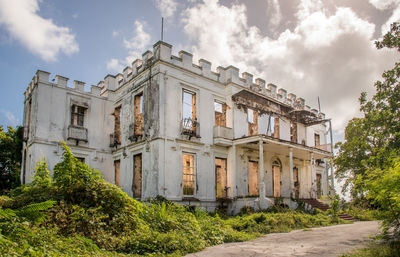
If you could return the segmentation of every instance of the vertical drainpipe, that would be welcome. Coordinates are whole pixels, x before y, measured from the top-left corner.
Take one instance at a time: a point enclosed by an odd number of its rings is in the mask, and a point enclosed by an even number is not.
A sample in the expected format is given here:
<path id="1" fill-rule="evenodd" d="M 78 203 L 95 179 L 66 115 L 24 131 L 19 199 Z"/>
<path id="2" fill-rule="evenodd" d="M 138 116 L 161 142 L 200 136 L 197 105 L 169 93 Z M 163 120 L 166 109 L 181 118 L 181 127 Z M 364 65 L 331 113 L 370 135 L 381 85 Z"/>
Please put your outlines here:
<path id="1" fill-rule="evenodd" d="M 331 119 L 329 119 L 330 134 L 331 148 L 331 154 L 330 163 L 331 175 L 332 195 L 336 194 L 335 193 L 335 186 L 334 177 L 333 160 L 334 155 L 333 150 L 333 143 L 332 126 Z"/>

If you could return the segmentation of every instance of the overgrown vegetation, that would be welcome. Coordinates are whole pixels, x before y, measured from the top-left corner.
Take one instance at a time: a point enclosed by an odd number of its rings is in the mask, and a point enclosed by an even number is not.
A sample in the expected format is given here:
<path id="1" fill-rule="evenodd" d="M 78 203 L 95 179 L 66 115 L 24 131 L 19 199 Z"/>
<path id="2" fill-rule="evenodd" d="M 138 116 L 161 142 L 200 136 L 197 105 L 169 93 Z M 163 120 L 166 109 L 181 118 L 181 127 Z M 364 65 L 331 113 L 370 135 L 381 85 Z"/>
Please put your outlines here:
<path id="1" fill-rule="evenodd" d="M 90 255 L 103 256 L 146 255 L 180 255 L 201 250 L 207 246 L 228 242 L 242 241 L 252 239 L 262 234 L 274 232 L 285 232 L 295 229 L 329 225 L 341 223 L 337 218 L 324 214 L 311 215 L 291 210 L 280 212 L 273 211 L 262 213 L 245 214 L 235 217 L 222 217 L 216 213 L 210 214 L 197 209 L 193 213 L 181 206 L 160 198 L 148 204 L 140 203 L 129 197 L 118 187 L 105 181 L 98 172 L 75 158 L 69 148 L 64 144 L 63 160 L 55 166 L 52 178 L 45 161 L 38 162 L 33 182 L 13 190 L 10 197 L 4 196 L 0 197 L 0 256 L 85 256 Z"/>
<path id="2" fill-rule="evenodd" d="M 400 255 L 400 241 L 392 241 L 388 242 L 382 241 L 372 241 L 368 246 L 368 247 L 356 250 L 344 255 L 341 256 L 343 257 L 399 257 Z"/>
<path id="3" fill-rule="evenodd" d="M 394 237 L 394 242 L 399 242 L 400 238 L 400 82 L 400 62 L 396 62 L 392 70 L 385 71 L 382 75 L 383 80 L 375 83 L 376 92 L 371 100 L 367 100 L 366 93 L 362 93 L 360 99 L 360 109 L 363 114 L 362 118 L 355 118 L 349 122 L 345 130 L 345 136 L 346 142 L 336 144 L 339 153 L 334 162 L 337 168 L 337 178 L 346 180 L 344 190 L 351 188 L 351 193 L 356 202 L 362 205 L 367 205 L 380 211 L 372 214 L 373 216 L 377 214 L 383 221 L 383 232 L 386 237 Z M 384 48 L 395 49 L 400 53 L 400 28 L 399 23 L 393 23 L 389 32 L 385 34 L 382 40 L 376 42 L 376 47 L 380 49 Z M 368 249 L 360 251 L 360 255 L 355 256 L 399 256 L 399 245 L 388 244 L 374 245 Z M 363 219 L 369 219 L 371 215 L 368 215 Z M 397 255 L 393 255 L 390 253 L 397 251 Z M 387 255 L 381 254 L 388 251 Z M 353 214 L 357 213 L 356 209 Z"/>
<path id="4" fill-rule="evenodd" d="M 15 127 L 17 128 L 8 127 L 6 132 L 0 124 L 0 194 L 3 194 L 7 192 L 11 189 L 20 186 L 20 164 L 22 157 L 22 135 L 23 131 L 22 127 Z"/>

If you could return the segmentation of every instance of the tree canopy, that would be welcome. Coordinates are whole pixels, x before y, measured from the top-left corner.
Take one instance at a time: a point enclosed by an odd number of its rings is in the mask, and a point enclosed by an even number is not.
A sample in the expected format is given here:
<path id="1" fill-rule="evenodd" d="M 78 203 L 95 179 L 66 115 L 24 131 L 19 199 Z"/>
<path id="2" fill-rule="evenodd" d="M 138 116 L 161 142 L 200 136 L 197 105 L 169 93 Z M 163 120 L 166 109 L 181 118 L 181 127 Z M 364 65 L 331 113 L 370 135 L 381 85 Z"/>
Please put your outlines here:
<path id="1" fill-rule="evenodd" d="M 6 132 L 0 124 L 0 193 L 7 191 L 20 185 L 20 173 L 22 154 L 22 141 L 21 137 L 22 133 L 22 127 L 15 127 L 17 128 L 8 127 Z"/>
<path id="2" fill-rule="evenodd" d="M 385 169 L 392 165 L 388 160 L 399 155 L 400 141 L 400 88 L 399 84 L 400 68 L 400 63 L 396 62 L 393 68 L 384 72 L 381 80 L 375 83 L 376 92 L 374 96 L 368 101 L 366 92 L 362 93 L 359 99 L 360 103 L 360 109 L 363 114 L 362 118 L 353 118 L 346 127 L 345 132 L 345 142 L 341 142 L 337 143 L 338 153 L 334 161 L 336 168 L 336 177 L 345 180 L 344 191 L 350 189 L 351 193 L 354 198 L 363 198 L 364 194 L 363 185 L 360 181 L 359 177 L 363 177 L 368 170 L 377 168 L 381 169 Z M 384 36 L 382 40 L 375 43 L 378 49 L 386 48 L 395 49 L 400 53 L 400 29 L 399 24 L 395 23 L 391 25 L 391 30 Z"/>

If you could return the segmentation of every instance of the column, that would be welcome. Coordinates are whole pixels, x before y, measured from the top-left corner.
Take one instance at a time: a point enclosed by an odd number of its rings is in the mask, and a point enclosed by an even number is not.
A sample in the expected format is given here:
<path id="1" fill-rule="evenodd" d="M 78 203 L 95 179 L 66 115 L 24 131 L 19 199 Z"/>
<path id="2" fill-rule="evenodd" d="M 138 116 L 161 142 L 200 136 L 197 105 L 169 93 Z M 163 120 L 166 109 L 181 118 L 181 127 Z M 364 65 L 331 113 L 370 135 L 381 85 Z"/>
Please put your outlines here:
<path id="1" fill-rule="evenodd" d="M 329 159 L 330 163 L 331 175 L 331 179 L 332 191 L 331 190 L 332 197 L 335 193 L 335 188 L 334 175 L 333 162 L 333 158 L 331 158 Z"/>
<path id="2" fill-rule="evenodd" d="M 260 199 L 264 199 L 265 197 L 264 180 L 264 170 L 263 165 L 264 161 L 263 154 L 264 156 L 263 149 L 263 140 L 259 140 L 259 193 Z"/>
<path id="3" fill-rule="evenodd" d="M 315 174 L 314 165 L 314 155 L 312 151 L 310 154 L 310 178 L 311 182 L 310 187 L 310 197 L 313 198 L 315 197 L 315 185 L 314 172 Z"/>
<path id="4" fill-rule="evenodd" d="M 294 196 L 294 186 L 293 169 L 293 149 L 291 146 L 289 149 L 289 172 L 290 182 L 289 187 L 290 197 L 293 198 Z"/>
<path id="5" fill-rule="evenodd" d="M 236 145 L 233 144 L 232 148 L 233 162 L 233 166 L 232 164 L 233 169 L 232 176 L 233 176 L 232 191 L 232 196 L 233 198 L 237 196 L 237 189 L 236 180 L 237 172 L 236 165 L 237 167 L 236 160 Z"/>

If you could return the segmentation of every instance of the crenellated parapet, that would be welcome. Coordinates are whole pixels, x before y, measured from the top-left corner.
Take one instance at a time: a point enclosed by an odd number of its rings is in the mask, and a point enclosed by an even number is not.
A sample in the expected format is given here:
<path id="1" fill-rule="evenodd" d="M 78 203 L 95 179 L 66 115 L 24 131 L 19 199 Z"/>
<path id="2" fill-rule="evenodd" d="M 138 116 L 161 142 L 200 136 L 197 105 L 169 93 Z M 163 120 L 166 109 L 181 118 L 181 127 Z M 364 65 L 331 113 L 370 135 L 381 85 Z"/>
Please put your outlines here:
<path id="1" fill-rule="evenodd" d="M 85 82 L 74 80 L 72 87 L 68 86 L 69 78 L 59 75 L 55 75 L 54 79 L 50 80 L 50 73 L 42 70 L 37 70 L 37 71 L 31 82 L 29 84 L 24 94 L 26 100 L 30 96 L 34 89 L 40 84 L 44 84 L 54 86 L 61 88 L 65 88 L 68 90 L 79 92 L 95 96 L 100 96 L 102 87 L 94 85 L 90 86 L 90 91 L 85 91 Z"/>
<path id="2" fill-rule="evenodd" d="M 166 62 L 190 71 L 194 73 L 223 84 L 235 84 L 251 91 L 253 91 L 279 103 L 293 108 L 297 110 L 304 110 L 309 112 L 318 117 L 325 117 L 325 115 L 306 105 L 305 100 L 286 90 L 271 83 L 266 83 L 264 79 L 258 78 L 253 81 L 254 77 L 253 74 L 246 72 L 241 73 L 237 67 L 231 65 L 226 67 L 218 66 L 215 71 L 212 71 L 212 63 L 204 59 L 200 59 L 196 65 L 193 61 L 193 54 L 185 51 L 180 51 L 177 56 L 172 55 L 172 45 L 159 41 L 153 45 L 153 51 L 149 50 L 142 54 L 142 59 L 138 59 L 133 62 L 131 67 L 125 67 L 122 73 L 115 75 L 107 75 L 103 81 L 99 82 L 98 86 L 102 89 L 102 93 L 108 90 L 116 90 L 125 83 L 138 75 L 156 61 L 161 61 Z"/>

